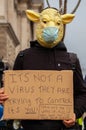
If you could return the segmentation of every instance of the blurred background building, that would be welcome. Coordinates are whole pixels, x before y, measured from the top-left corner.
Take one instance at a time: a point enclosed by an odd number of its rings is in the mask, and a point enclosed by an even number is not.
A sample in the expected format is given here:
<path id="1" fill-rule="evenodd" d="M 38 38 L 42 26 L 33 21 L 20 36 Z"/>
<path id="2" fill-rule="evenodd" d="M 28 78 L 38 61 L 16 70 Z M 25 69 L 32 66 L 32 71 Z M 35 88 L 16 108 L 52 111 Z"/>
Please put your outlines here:
<path id="1" fill-rule="evenodd" d="M 43 7 L 43 0 L 0 0 L 0 59 L 2 59 L 4 63 L 8 65 L 10 69 L 11 67 L 12 69 L 14 61 L 16 56 L 19 51 L 24 49 L 28 47 L 29 47 L 29 41 L 34 39 L 35 37 L 34 30 L 35 26 L 34 23 L 33 23 L 28 20 L 27 20 L 25 12 L 26 9 L 31 9 L 35 10 L 39 12 Z"/>

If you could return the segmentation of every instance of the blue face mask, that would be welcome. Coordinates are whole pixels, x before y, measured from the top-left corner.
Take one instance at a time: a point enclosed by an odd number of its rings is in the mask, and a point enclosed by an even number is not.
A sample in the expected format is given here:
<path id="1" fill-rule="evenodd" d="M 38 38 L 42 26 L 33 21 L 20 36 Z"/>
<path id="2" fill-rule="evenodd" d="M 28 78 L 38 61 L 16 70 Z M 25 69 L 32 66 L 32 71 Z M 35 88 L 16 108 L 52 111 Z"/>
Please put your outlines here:
<path id="1" fill-rule="evenodd" d="M 50 43 L 54 42 L 57 38 L 58 36 L 58 29 L 55 27 L 48 27 L 44 29 L 43 32 L 42 36 L 45 42 Z"/>

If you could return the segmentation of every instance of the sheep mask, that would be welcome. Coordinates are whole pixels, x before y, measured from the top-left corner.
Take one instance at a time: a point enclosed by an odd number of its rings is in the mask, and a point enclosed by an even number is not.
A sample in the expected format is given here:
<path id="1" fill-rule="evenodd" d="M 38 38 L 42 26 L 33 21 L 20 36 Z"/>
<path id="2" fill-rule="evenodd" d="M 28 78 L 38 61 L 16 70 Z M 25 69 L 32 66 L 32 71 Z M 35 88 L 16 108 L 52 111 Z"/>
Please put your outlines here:
<path id="1" fill-rule="evenodd" d="M 64 34 L 64 25 L 70 23 L 73 19 L 75 15 L 73 14 L 65 14 L 61 15 L 57 9 L 53 8 L 49 7 L 51 8 L 48 8 L 44 9 L 41 13 L 35 12 L 31 10 L 26 10 L 26 14 L 28 19 L 32 21 L 37 23 L 36 33 L 36 37 L 39 44 L 44 47 L 48 48 L 52 48 L 58 44 L 62 39 Z"/>

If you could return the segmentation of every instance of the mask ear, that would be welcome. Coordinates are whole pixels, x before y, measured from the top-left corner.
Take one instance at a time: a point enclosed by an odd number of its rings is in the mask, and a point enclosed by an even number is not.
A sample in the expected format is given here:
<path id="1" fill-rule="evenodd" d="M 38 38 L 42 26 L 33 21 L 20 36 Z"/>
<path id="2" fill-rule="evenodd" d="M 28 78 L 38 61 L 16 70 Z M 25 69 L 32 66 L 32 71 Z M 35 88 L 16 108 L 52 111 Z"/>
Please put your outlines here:
<path id="1" fill-rule="evenodd" d="M 40 17 L 39 13 L 35 12 L 31 10 L 26 10 L 26 14 L 28 19 L 34 22 L 38 22 Z"/>
<path id="2" fill-rule="evenodd" d="M 61 15 L 62 20 L 63 24 L 66 24 L 71 22 L 75 16 L 74 14 L 63 14 L 65 15 Z"/>

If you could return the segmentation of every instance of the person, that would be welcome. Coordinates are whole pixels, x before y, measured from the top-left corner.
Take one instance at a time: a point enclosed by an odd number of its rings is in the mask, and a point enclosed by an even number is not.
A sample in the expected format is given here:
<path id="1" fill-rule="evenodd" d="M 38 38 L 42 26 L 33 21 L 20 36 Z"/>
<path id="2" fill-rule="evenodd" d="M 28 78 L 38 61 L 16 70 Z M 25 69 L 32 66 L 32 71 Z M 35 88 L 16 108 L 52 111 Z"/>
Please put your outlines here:
<path id="1" fill-rule="evenodd" d="M 69 129 L 73 130 L 76 129 L 76 119 L 82 116 L 82 115 L 86 109 L 86 89 L 84 86 L 83 81 L 83 77 L 81 69 L 80 64 L 78 57 L 76 57 L 74 62 L 73 64 L 70 55 L 70 53 L 68 52 L 66 47 L 62 40 L 64 32 L 64 24 L 66 24 L 72 21 L 74 17 L 74 14 L 69 14 L 61 15 L 57 9 L 53 8 L 45 8 L 40 14 L 35 12 L 31 10 L 27 10 L 26 13 L 28 18 L 34 22 L 38 22 L 38 24 L 36 34 L 36 40 L 30 42 L 30 48 L 28 48 L 22 51 L 20 51 L 16 58 L 13 69 L 16 70 L 59 70 L 57 71 L 66 70 L 72 70 L 74 74 L 73 75 L 73 83 L 74 87 L 73 91 L 74 97 L 74 113 L 72 117 L 68 120 L 64 119 L 66 120 L 21 120 L 22 125 L 24 129 L 25 130 L 65 130 Z M 9 98 L 9 95 L 8 95 L 4 93 L 4 89 L 3 87 L 0 91 L 0 103 L 2 103 Z"/>
<path id="2" fill-rule="evenodd" d="M 3 85 L 2 79 L 4 68 L 4 61 L 3 63 L 2 59 L 0 59 L 0 87 L 4 86 Z"/>
<path id="3" fill-rule="evenodd" d="M 86 130 L 86 116 L 84 119 L 84 130 Z"/>

